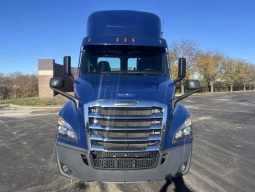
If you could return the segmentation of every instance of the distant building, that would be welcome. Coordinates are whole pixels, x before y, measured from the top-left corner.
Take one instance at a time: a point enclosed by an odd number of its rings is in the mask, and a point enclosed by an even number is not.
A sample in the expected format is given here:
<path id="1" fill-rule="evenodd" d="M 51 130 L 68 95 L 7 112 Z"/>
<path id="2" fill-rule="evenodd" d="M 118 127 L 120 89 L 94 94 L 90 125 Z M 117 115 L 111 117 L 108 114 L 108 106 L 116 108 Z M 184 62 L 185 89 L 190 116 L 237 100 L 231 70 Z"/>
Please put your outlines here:
<path id="1" fill-rule="evenodd" d="M 39 97 L 42 98 L 53 98 L 54 96 L 53 91 L 50 89 L 49 84 L 50 79 L 54 76 L 63 76 L 63 65 L 55 63 L 55 60 L 53 59 L 39 59 L 38 62 L 38 83 Z M 77 69 L 77 68 L 72 68 L 72 71 L 75 73 Z"/>

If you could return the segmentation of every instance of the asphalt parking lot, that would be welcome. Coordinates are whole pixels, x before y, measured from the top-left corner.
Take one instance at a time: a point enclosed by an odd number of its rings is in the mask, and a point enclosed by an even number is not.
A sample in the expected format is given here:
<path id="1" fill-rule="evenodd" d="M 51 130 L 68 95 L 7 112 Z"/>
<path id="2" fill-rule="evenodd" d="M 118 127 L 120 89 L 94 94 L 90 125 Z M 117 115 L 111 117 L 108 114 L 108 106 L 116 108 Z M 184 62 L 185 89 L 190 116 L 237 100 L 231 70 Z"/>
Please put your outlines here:
<path id="1" fill-rule="evenodd" d="M 122 192 L 141 191 L 151 192 L 160 191 L 196 191 L 200 192 L 225 191 L 233 192 L 238 191 L 253 192 L 255 188 L 255 128 L 254 124 L 255 120 L 255 93 L 237 94 L 219 94 L 208 96 L 193 96 L 185 100 L 184 104 L 190 111 L 193 118 L 194 137 L 192 162 L 190 172 L 181 179 L 173 182 L 155 181 L 128 184 L 102 183 L 95 182 L 87 183 L 83 183 L 63 177 L 59 174 L 57 169 L 54 151 L 54 134 L 56 133 L 55 126 L 58 109 L 17 108 L 16 107 L 0 106 L 0 192 L 19 191 L 37 192 L 42 191 L 124 191 Z"/>

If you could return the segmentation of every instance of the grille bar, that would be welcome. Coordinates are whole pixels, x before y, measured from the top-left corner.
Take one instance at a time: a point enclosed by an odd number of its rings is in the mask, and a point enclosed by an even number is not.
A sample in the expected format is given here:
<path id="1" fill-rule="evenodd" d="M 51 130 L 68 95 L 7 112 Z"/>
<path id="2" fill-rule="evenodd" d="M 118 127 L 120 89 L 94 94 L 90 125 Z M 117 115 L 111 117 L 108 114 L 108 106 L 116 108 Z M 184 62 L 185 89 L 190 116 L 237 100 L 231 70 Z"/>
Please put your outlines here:
<path id="1" fill-rule="evenodd" d="M 120 120 L 124 120 L 128 119 L 133 120 L 140 119 L 138 120 L 143 119 L 161 119 L 162 117 L 162 115 L 160 114 L 154 114 L 147 116 L 141 116 L 143 115 L 137 116 L 120 116 L 116 115 L 104 116 L 101 115 L 96 113 L 91 113 L 90 112 L 89 117 L 97 119 L 109 119 L 113 120 L 117 119 Z"/>
<path id="2" fill-rule="evenodd" d="M 90 107 L 89 113 L 101 115 L 99 116 L 109 116 L 107 115 L 114 116 L 140 116 L 141 114 L 145 116 L 149 116 L 153 114 L 154 113 L 162 113 L 162 108 L 156 107 L 141 107 L 137 108 L 129 107 L 102 107 L 96 106 L 98 107 Z"/>
<path id="3" fill-rule="evenodd" d="M 156 124 L 152 125 L 149 127 L 103 127 L 99 124 L 92 124 L 88 126 L 90 127 L 88 128 L 95 130 L 113 131 L 145 131 L 160 130 L 162 129 L 162 125 L 160 124 Z"/>
<path id="4" fill-rule="evenodd" d="M 160 139 L 160 135 L 151 135 L 147 138 L 133 139 L 127 139 L 119 138 L 121 139 L 113 138 L 104 138 L 100 135 L 91 135 L 91 140 L 94 141 L 112 142 L 123 143 L 129 143 L 127 142 L 134 143 L 147 143 L 153 141 L 159 141 Z"/>
<path id="5" fill-rule="evenodd" d="M 159 142 L 143 143 L 111 143 L 107 142 L 109 143 L 103 142 L 93 141 L 93 146 L 95 145 L 99 146 L 103 146 L 104 149 L 109 150 L 121 150 L 125 149 L 125 151 L 136 150 L 140 150 L 140 152 L 145 150 L 146 149 L 150 146 L 159 146 Z"/>
<path id="6" fill-rule="evenodd" d="M 104 119 L 99 119 L 89 118 L 89 126 L 94 124 L 98 124 L 102 127 L 123 128 L 135 128 L 140 127 L 147 128 L 152 126 L 156 124 L 158 124 L 162 126 L 162 120 L 160 119 L 156 120 L 146 119 L 141 119 L 131 120 L 133 119 L 127 120 L 116 120 L 108 119 L 110 120 Z"/>
<path id="7" fill-rule="evenodd" d="M 104 145 L 98 145 L 94 144 L 92 147 L 92 151 L 110 152 L 126 152 L 128 151 L 124 148 L 120 149 L 113 149 L 115 148 L 107 149 L 108 148 Z M 143 152 L 156 151 L 160 150 L 159 149 L 159 146 L 157 145 L 151 145 L 147 146 L 148 147 L 142 149 Z M 128 152 L 141 152 L 141 149 L 134 149 L 130 148 L 129 147 Z"/>

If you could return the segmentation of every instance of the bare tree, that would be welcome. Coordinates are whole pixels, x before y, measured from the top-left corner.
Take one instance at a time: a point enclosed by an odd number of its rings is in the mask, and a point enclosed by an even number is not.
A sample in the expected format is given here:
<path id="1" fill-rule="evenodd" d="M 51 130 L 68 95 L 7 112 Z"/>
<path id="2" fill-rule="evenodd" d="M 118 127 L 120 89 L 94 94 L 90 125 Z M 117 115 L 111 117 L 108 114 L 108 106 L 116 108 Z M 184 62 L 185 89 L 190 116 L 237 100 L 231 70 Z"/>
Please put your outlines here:
<path id="1" fill-rule="evenodd" d="M 196 61 L 200 51 L 196 42 L 191 40 L 183 40 L 179 42 L 173 42 L 169 47 L 169 55 L 171 66 L 172 77 L 175 78 L 177 78 L 178 70 L 177 71 L 178 62 L 178 58 L 184 57 L 187 61 L 186 72 L 187 70 L 187 79 L 192 78 L 192 75 L 193 77 L 195 71 L 195 67 Z M 183 94 L 184 90 L 184 84 L 185 83 L 181 82 L 181 91 Z"/>
<path id="2" fill-rule="evenodd" d="M 4 99 L 8 99 L 11 98 L 12 94 L 12 86 L 13 84 L 10 78 L 8 77 L 6 77 L 2 74 L 0 74 L 0 98 Z"/>
<path id="3" fill-rule="evenodd" d="M 31 97 L 38 96 L 38 79 L 36 75 L 25 75 L 19 72 L 15 72 L 15 73 L 10 74 L 7 76 L 0 74 L 0 98 L 3 99 L 15 98 L 26 97 Z"/>

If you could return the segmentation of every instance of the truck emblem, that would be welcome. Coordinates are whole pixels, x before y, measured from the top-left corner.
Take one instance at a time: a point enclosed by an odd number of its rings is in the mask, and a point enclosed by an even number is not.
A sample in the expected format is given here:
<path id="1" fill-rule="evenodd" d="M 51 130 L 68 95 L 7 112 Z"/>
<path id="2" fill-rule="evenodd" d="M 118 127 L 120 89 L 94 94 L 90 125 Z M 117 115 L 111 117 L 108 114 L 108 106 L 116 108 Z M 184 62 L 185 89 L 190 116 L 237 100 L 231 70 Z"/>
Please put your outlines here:
<path id="1" fill-rule="evenodd" d="M 135 96 L 135 94 L 125 93 L 124 93 L 118 93 L 118 95 L 117 93 L 118 97 L 130 97 L 128 98 L 133 97 Z"/>
<path id="2" fill-rule="evenodd" d="M 128 106 L 132 105 L 136 105 L 139 103 L 136 101 L 118 101 L 114 103 L 116 104 L 114 105 L 119 106 L 127 106 L 128 104 Z"/>

